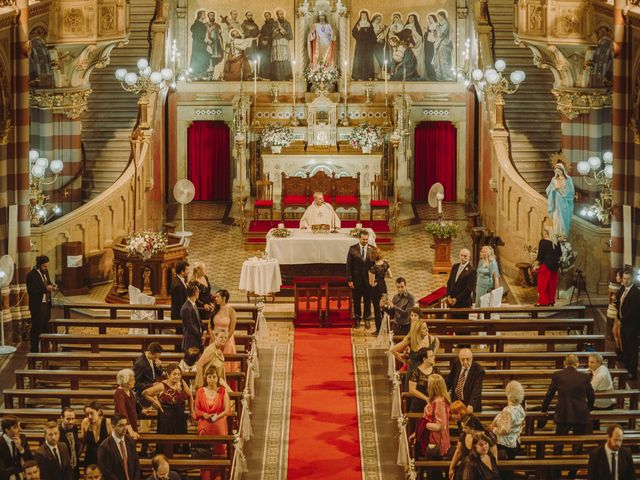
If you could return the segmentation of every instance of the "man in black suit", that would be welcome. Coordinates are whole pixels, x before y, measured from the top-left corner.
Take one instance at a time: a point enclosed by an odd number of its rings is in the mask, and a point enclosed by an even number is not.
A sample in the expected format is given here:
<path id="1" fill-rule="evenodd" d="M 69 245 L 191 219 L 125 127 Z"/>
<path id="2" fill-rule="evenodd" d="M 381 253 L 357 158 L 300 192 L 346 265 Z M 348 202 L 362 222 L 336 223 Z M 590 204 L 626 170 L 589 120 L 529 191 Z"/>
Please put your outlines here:
<path id="1" fill-rule="evenodd" d="M 471 412 L 482 412 L 482 407 L 481 398 L 485 373 L 485 369 L 476 362 L 473 362 L 473 355 L 471 350 L 466 347 L 460 350 L 458 359 L 454 359 L 451 363 L 450 371 L 446 379 L 447 388 L 451 391 L 451 401 L 459 400 L 463 401 Z"/>
<path id="2" fill-rule="evenodd" d="M 34 457 L 39 467 L 42 480 L 73 480 L 73 470 L 71 463 L 69 451 L 66 444 L 60 442 L 60 432 L 56 421 L 49 421 L 45 427 L 45 441 L 38 449 L 35 453 Z"/>
<path id="3" fill-rule="evenodd" d="M 28 460 L 33 460 L 33 456 L 29 448 L 27 440 L 25 435 L 21 434 L 21 427 L 17 417 L 10 415 L 2 418 L 0 422 L 0 426 L 2 430 L 2 439 L 0 439 L 0 478 L 4 480 L 19 480 L 24 469 L 24 463 Z"/>
<path id="4" fill-rule="evenodd" d="M 185 261 L 181 261 L 176 264 L 175 271 L 176 274 L 172 280 L 170 288 L 171 296 L 171 319 L 175 320 L 180 318 L 180 312 L 183 305 L 187 298 L 187 281 L 189 273 L 189 264 Z M 176 334 L 182 334 L 183 332 L 182 327 L 176 327 Z"/>
<path id="5" fill-rule="evenodd" d="M 76 415 L 74 410 L 68 407 L 63 409 L 61 416 L 60 429 L 60 442 L 65 443 L 69 451 L 71 465 L 74 471 L 73 480 L 79 480 L 79 460 L 82 449 L 82 445 L 79 439 L 78 431 L 78 427 L 76 424 Z"/>
<path id="6" fill-rule="evenodd" d="M 577 356 L 573 354 L 568 354 L 565 359 L 564 364 L 565 368 L 556 372 L 552 375 L 551 384 L 543 401 L 541 409 L 543 413 L 547 412 L 554 395 L 558 391 L 558 399 L 556 406 L 554 420 L 556 427 L 556 435 L 567 435 L 571 430 L 575 436 L 587 434 L 590 426 L 590 412 L 594 406 L 595 397 L 589 374 L 577 371 L 579 363 Z M 561 455 L 564 446 L 560 444 L 554 447 L 555 455 Z M 579 454 L 582 450 L 581 445 L 576 444 L 573 450 L 574 454 Z"/>
<path id="7" fill-rule="evenodd" d="M 36 354 L 39 350 L 39 338 L 42 333 L 46 331 L 47 324 L 50 318 L 51 310 L 51 300 L 50 295 L 52 291 L 57 291 L 57 285 L 51 283 L 48 270 L 49 258 L 45 255 L 41 255 L 36 258 L 36 266 L 27 274 L 26 283 L 29 300 L 29 307 L 31 318 L 30 343 L 30 351 Z"/>
<path id="8" fill-rule="evenodd" d="M 153 385 L 163 375 L 162 364 L 160 359 L 163 348 L 158 342 L 152 342 L 147 347 L 143 354 L 134 361 L 133 366 L 133 370 L 135 374 L 135 390 L 138 395 L 138 398 L 142 398 L 142 392 Z"/>
<path id="9" fill-rule="evenodd" d="M 104 480 L 141 480 L 141 468 L 134 441 L 126 434 L 128 422 L 125 417 L 115 413 L 111 420 L 112 426 L 112 434 L 103 441 L 99 446 L 97 452 L 98 464 L 102 472 Z"/>
<path id="10" fill-rule="evenodd" d="M 616 320 L 614 322 L 614 330 L 618 330 L 620 333 L 623 363 L 629 374 L 629 380 L 637 380 L 638 362 L 638 335 L 640 332 L 640 291 L 633 283 L 633 273 L 631 269 L 625 269 L 622 276 L 622 283 L 620 288 L 616 295 L 615 301 L 617 312 Z"/>
<path id="11" fill-rule="evenodd" d="M 372 247 L 368 245 L 369 234 L 367 230 L 360 230 L 359 243 L 351 246 L 349 249 L 346 262 L 346 269 L 348 285 L 352 289 L 354 322 L 354 327 L 359 328 L 362 317 L 362 311 L 361 302 L 364 301 L 364 310 L 365 328 L 370 329 L 371 305 L 371 290 L 369 282 L 369 269 L 372 267 L 371 254 Z"/>
<path id="12" fill-rule="evenodd" d="M 40 469 L 36 461 L 34 460 L 28 460 L 24 462 L 24 470 L 23 474 L 24 476 L 24 480 L 41 480 Z"/>
<path id="13" fill-rule="evenodd" d="M 628 449 L 622 448 L 623 436 L 623 428 L 617 424 L 613 424 L 608 427 L 607 432 L 606 443 L 602 446 L 595 448 L 589 453 L 588 474 L 588 480 L 636 480 L 635 470 L 631 453 Z"/>
<path id="14" fill-rule="evenodd" d="M 203 328 L 198 309 L 196 305 L 196 301 L 199 295 L 199 287 L 194 283 L 190 283 L 187 288 L 188 296 L 181 309 L 180 313 L 180 317 L 182 321 L 183 331 L 182 349 L 185 353 L 191 347 L 197 347 L 201 350 L 203 338 Z"/>
<path id="15" fill-rule="evenodd" d="M 174 471 L 171 470 L 169 463 L 165 455 L 159 454 L 153 457 L 152 462 L 152 466 L 153 474 L 146 480 L 181 480 L 180 475 Z"/>
<path id="16" fill-rule="evenodd" d="M 470 308 L 473 303 L 472 295 L 475 288 L 476 276 L 476 272 L 470 262 L 471 253 L 467 248 L 462 248 L 459 254 L 459 263 L 453 264 L 447 284 L 447 297 L 446 301 L 451 308 Z M 466 318 L 467 316 L 463 314 L 453 314 L 451 318 Z"/>

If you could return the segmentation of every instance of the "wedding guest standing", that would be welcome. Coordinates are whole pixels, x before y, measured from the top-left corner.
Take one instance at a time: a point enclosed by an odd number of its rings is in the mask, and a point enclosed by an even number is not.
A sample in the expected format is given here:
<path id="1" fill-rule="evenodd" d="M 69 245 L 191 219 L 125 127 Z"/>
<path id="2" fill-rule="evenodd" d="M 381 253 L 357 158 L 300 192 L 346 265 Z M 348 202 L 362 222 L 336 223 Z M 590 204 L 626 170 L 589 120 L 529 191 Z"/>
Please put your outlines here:
<path id="1" fill-rule="evenodd" d="M 378 248 L 373 248 L 372 253 L 372 260 L 373 264 L 369 271 L 369 283 L 371 287 L 371 294 L 376 328 L 373 335 L 378 335 L 382 321 L 381 301 L 387 294 L 386 278 L 392 278 L 392 274 L 388 263 L 384 258 L 382 251 Z"/>
<path id="2" fill-rule="evenodd" d="M 198 286 L 199 292 L 198 300 L 196 302 L 199 309 L 200 317 L 201 321 L 204 322 L 210 318 L 210 314 L 213 309 L 212 289 L 211 284 L 205 271 L 205 265 L 201 262 L 196 262 L 194 265 L 192 275 L 189 282 L 194 282 Z"/>
<path id="3" fill-rule="evenodd" d="M 484 295 L 499 287 L 499 271 L 497 262 L 493 250 L 490 246 L 486 245 L 480 249 L 480 260 L 478 263 L 476 270 L 476 306 L 480 308 L 480 298 Z"/>
<path id="4" fill-rule="evenodd" d="M 193 347 L 201 348 L 204 340 L 203 333 L 203 325 L 200 316 L 199 310 L 196 304 L 199 294 L 199 288 L 195 282 L 190 282 L 187 288 L 187 298 L 180 311 L 180 316 L 183 328 L 182 351 L 186 351 Z"/>
<path id="5" fill-rule="evenodd" d="M 359 234 L 359 243 L 351 246 L 348 253 L 346 263 L 346 272 L 348 284 L 352 290 L 353 302 L 354 328 L 358 328 L 363 317 L 363 313 L 361 303 L 364 302 L 364 310 L 365 328 L 370 328 L 371 305 L 371 291 L 368 274 L 372 264 L 371 253 L 372 247 L 368 245 L 369 231 L 362 229 Z"/>
<path id="6" fill-rule="evenodd" d="M 135 384 L 135 375 L 134 370 L 126 368 L 121 370 L 117 373 L 116 382 L 118 386 L 114 393 L 114 400 L 115 412 L 128 419 L 127 432 L 132 439 L 136 440 L 139 438 L 138 429 L 138 423 L 137 402 L 135 392 L 133 391 Z"/>
<path id="7" fill-rule="evenodd" d="M 633 273 L 631 269 L 625 269 L 622 278 L 622 284 L 616 295 L 615 305 L 617 306 L 617 315 L 614 324 L 614 329 L 620 332 L 623 362 L 629 373 L 629 380 L 636 380 L 638 367 L 638 334 L 640 330 L 640 291 L 633 283 L 632 277 Z"/>
<path id="8" fill-rule="evenodd" d="M 55 421 L 49 421 L 45 427 L 45 441 L 34 454 L 34 458 L 39 466 L 42 480 L 73 480 L 73 470 L 71 463 L 69 451 L 66 444 L 60 442 L 60 431 L 58 425 Z"/>
<path id="9" fill-rule="evenodd" d="M 534 263 L 533 269 L 538 271 L 537 287 L 538 289 L 538 301 L 534 306 L 550 306 L 555 305 L 555 299 L 557 290 L 559 265 L 562 252 L 556 236 L 552 231 L 550 227 L 545 227 L 543 237 L 539 242 L 537 258 Z"/>
<path id="10" fill-rule="evenodd" d="M 97 451 L 100 444 L 111 435 L 112 429 L 111 420 L 104 417 L 102 407 L 97 401 L 91 401 L 84 409 L 86 417 L 82 420 L 80 430 L 80 439 L 84 441 L 85 449 L 84 466 L 98 463 Z"/>
<path id="11" fill-rule="evenodd" d="M 79 479 L 79 460 L 82 449 L 82 445 L 79 439 L 79 429 L 76 423 L 76 415 L 74 409 L 67 407 L 62 410 L 60 422 L 60 441 L 66 444 L 70 454 L 70 459 L 72 468 L 74 471 L 74 480 Z"/>
<path id="12" fill-rule="evenodd" d="M 51 293 L 57 290 L 57 286 L 50 281 L 49 273 L 48 269 L 49 259 L 46 255 L 41 255 L 36 258 L 36 266 L 27 274 L 26 283 L 27 291 L 29 298 L 29 309 L 31 317 L 30 344 L 30 350 L 33 354 L 39 352 L 39 341 L 40 335 L 46 331 L 48 322 L 51 315 Z"/>
<path id="13" fill-rule="evenodd" d="M 446 301 L 451 308 L 468 308 L 472 306 L 472 298 L 476 276 L 475 270 L 471 264 L 470 260 L 471 254 L 468 248 L 462 248 L 459 254 L 459 263 L 453 264 L 447 284 L 447 297 Z M 453 314 L 451 318 L 466 318 L 467 315 Z"/>

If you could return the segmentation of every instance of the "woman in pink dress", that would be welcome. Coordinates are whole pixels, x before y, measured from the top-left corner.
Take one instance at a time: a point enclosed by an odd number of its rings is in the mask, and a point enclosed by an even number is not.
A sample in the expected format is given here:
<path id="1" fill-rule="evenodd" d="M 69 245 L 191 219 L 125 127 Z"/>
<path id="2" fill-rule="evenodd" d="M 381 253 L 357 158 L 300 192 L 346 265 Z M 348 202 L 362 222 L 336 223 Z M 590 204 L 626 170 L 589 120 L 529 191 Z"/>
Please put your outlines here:
<path id="1" fill-rule="evenodd" d="M 228 435 L 228 430 L 227 417 L 230 411 L 230 400 L 228 392 L 220 378 L 215 367 L 209 367 L 205 373 L 206 384 L 197 390 L 195 401 L 195 418 L 198 422 L 198 435 Z M 200 475 L 201 480 L 210 480 L 222 478 L 222 473 L 217 469 L 202 469 Z M 226 445 L 215 445 L 212 451 L 212 456 L 226 456 Z"/>
<path id="2" fill-rule="evenodd" d="M 236 354 L 237 352 L 234 336 L 236 325 L 236 312 L 228 303 L 230 295 L 226 289 L 221 289 L 216 292 L 214 296 L 214 307 L 208 329 L 210 338 L 213 338 L 213 332 L 217 329 L 226 329 L 228 334 L 228 339 L 223 347 L 222 351 L 225 356 L 229 354 Z M 227 373 L 240 371 L 240 367 L 239 362 L 225 362 L 224 368 Z M 237 391 L 237 385 L 231 384 L 236 382 L 229 382 L 232 389 Z"/>

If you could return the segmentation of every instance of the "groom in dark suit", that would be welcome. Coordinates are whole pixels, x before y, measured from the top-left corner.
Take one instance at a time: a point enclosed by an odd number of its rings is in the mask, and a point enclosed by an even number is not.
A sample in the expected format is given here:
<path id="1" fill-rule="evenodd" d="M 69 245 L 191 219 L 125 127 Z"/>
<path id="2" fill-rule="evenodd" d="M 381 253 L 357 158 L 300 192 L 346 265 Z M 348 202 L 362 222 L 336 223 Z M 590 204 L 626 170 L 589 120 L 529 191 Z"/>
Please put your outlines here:
<path id="1" fill-rule="evenodd" d="M 349 248 L 346 263 L 346 269 L 348 285 L 352 289 L 354 320 L 354 327 L 358 328 L 362 319 L 361 301 L 364 301 L 364 312 L 365 328 L 370 329 L 371 305 L 371 291 L 368 274 L 372 265 L 371 256 L 372 247 L 368 245 L 369 234 L 367 230 L 361 230 L 359 236 L 359 242 Z"/>
<path id="2" fill-rule="evenodd" d="M 196 304 L 199 293 L 198 286 L 194 283 L 190 283 L 187 287 L 187 292 L 188 296 L 181 309 L 180 316 L 182 321 L 183 331 L 182 349 L 185 353 L 191 347 L 196 347 L 201 349 L 202 345 L 203 326 L 200 317 Z"/>
<path id="3" fill-rule="evenodd" d="M 476 272 L 470 262 L 470 252 L 467 248 L 460 249 L 459 259 L 459 263 L 453 264 L 447 284 L 447 299 L 446 301 L 451 308 L 470 308 L 473 303 L 472 294 L 475 288 L 476 276 Z M 452 315 L 452 318 L 466 318 L 466 315 Z"/>
<path id="4" fill-rule="evenodd" d="M 592 449 L 589 455 L 588 472 L 588 480 L 636 480 L 635 470 L 631 453 L 628 449 L 622 448 L 623 436 L 623 428 L 617 424 L 613 424 L 608 427 L 607 432 L 606 443 L 602 446 Z"/>

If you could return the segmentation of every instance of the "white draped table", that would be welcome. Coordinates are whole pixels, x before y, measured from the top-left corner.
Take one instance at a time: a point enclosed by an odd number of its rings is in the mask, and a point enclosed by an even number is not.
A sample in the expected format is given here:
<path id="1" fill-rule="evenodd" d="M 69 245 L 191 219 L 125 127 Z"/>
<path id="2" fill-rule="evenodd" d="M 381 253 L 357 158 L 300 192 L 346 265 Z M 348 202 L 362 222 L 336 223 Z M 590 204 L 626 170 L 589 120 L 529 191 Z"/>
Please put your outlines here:
<path id="1" fill-rule="evenodd" d="M 293 235 L 283 238 L 274 237 L 269 233 L 267 237 L 267 244 L 266 251 L 271 258 L 278 260 L 281 265 L 318 264 L 345 264 L 349 247 L 357 243 L 359 239 L 349 236 L 350 229 L 341 229 L 335 233 L 313 233 L 309 230 L 297 229 L 291 229 Z M 375 247 L 375 232 L 368 228 L 369 234 L 369 244 Z"/>
<path id="2" fill-rule="evenodd" d="M 260 296 L 264 296 L 278 292 L 282 284 L 280 268 L 278 260 L 274 259 L 260 259 L 254 257 L 243 262 L 240 278 L 239 288 L 248 292 L 252 292 Z"/>

